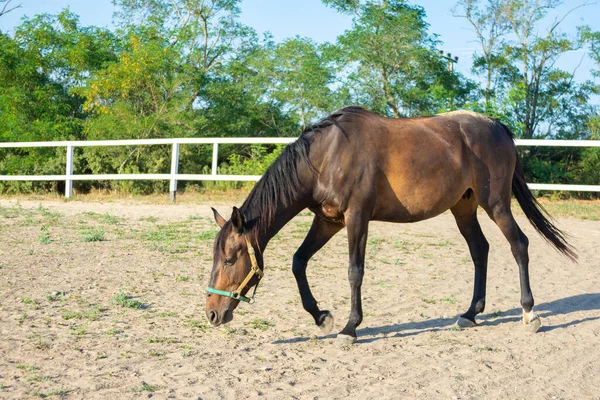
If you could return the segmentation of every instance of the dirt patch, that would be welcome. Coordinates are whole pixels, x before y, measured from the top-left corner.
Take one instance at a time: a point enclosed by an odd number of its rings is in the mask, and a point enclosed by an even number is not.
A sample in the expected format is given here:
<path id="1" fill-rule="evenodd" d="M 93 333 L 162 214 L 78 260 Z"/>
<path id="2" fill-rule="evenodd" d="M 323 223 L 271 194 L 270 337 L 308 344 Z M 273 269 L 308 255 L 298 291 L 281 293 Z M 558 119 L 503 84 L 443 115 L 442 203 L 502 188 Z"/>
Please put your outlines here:
<path id="1" fill-rule="evenodd" d="M 468 251 L 449 213 L 418 224 L 371 223 L 363 294 L 364 320 L 358 331 L 359 341 L 355 346 L 337 347 L 332 335 L 323 338 L 302 306 L 291 270 L 291 258 L 309 228 L 312 217 L 305 212 L 288 224 L 272 241 L 265 253 L 266 274 L 254 305 L 240 305 L 231 324 L 210 329 L 204 315 L 204 290 L 210 273 L 215 227 L 208 204 L 151 205 L 125 201 L 98 203 L 0 200 L 0 398 L 14 399 L 40 397 L 89 398 L 257 398 L 281 399 L 394 398 L 600 398 L 600 222 L 561 218 L 557 224 L 570 233 L 581 257 L 578 265 L 572 264 L 552 250 L 520 215 L 518 222 L 530 239 L 532 288 L 544 326 L 536 335 L 526 332 L 520 322 L 518 271 L 508 245 L 495 225 L 482 215 L 479 219 L 490 244 L 487 307 L 478 327 L 461 331 L 449 329 L 458 314 L 465 311 L 471 301 L 473 271 Z M 349 312 L 346 235 L 342 231 L 309 263 L 308 278 L 320 306 L 333 312 L 336 332 L 344 326 Z M 223 216 L 229 206 L 221 205 Z"/>

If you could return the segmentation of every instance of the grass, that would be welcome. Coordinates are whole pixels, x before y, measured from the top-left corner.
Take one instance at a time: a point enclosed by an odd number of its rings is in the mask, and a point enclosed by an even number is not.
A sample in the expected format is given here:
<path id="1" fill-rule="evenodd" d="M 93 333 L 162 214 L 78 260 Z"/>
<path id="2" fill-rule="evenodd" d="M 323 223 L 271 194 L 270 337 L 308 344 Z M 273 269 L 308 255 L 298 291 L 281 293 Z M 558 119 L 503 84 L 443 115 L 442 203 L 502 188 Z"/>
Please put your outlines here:
<path id="1" fill-rule="evenodd" d="M 96 306 L 94 306 L 84 311 L 71 311 L 67 310 L 63 311 L 62 317 L 66 320 L 75 319 L 81 320 L 86 319 L 90 321 L 94 321 L 100 318 L 102 312 L 107 310 Z"/>
<path id="2" fill-rule="evenodd" d="M 52 241 L 50 235 L 50 230 L 48 225 L 42 225 L 40 234 L 38 236 L 38 240 L 41 244 L 46 245 L 51 243 Z"/>
<path id="3" fill-rule="evenodd" d="M 72 390 L 70 389 L 55 389 L 57 390 L 53 390 L 46 392 L 33 392 L 29 393 L 32 397 L 47 398 L 57 396 L 55 397 L 63 398 L 67 396 Z"/>
<path id="4" fill-rule="evenodd" d="M 189 320 L 186 320 L 185 324 L 190 327 L 202 330 L 206 330 L 209 329 L 209 326 L 203 322 L 198 320 L 191 319 L 187 319 Z"/>
<path id="5" fill-rule="evenodd" d="M 258 318 L 255 318 L 252 320 L 244 323 L 251 328 L 263 331 L 266 331 L 270 327 L 274 326 L 273 323 L 269 322 L 269 321 Z"/>
<path id="6" fill-rule="evenodd" d="M 587 220 L 596 221 L 600 220 L 600 202 L 591 200 L 577 200 L 551 201 L 544 198 L 540 201 L 546 210 L 554 217 L 566 217 L 575 218 L 583 220 Z M 514 208 L 521 210 L 516 203 Z"/>
<path id="7" fill-rule="evenodd" d="M 436 300 L 430 299 L 421 298 L 421 301 L 427 304 L 436 304 Z"/>
<path id="8" fill-rule="evenodd" d="M 81 242 L 98 242 L 103 241 L 106 239 L 104 237 L 105 233 L 103 229 L 101 228 L 97 228 L 93 229 L 84 231 L 80 239 Z"/>
<path id="9" fill-rule="evenodd" d="M 209 230 L 211 231 L 205 231 L 197 235 L 196 238 L 197 239 L 202 241 L 203 240 L 211 240 L 215 238 L 218 232 L 219 231 L 213 230 Z"/>
<path id="10" fill-rule="evenodd" d="M 444 302 L 450 304 L 455 304 L 456 302 L 456 300 L 449 297 L 444 297 L 439 299 L 440 302 Z"/>
<path id="11" fill-rule="evenodd" d="M 476 347 L 472 349 L 473 351 L 478 352 L 497 352 L 500 350 L 490 347 L 491 346 L 486 346 L 484 347 Z"/>
<path id="12" fill-rule="evenodd" d="M 16 366 L 17 369 L 22 370 L 29 372 L 34 372 L 38 370 L 39 368 L 31 364 L 20 364 Z"/>
<path id="13" fill-rule="evenodd" d="M 151 344 L 162 343 L 178 343 L 179 341 L 175 338 L 165 337 L 155 336 L 151 336 L 146 339 L 146 342 Z"/>
<path id="14" fill-rule="evenodd" d="M 119 292 L 112 297 L 111 302 L 113 304 L 118 305 L 122 307 L 134 309 L 139 309 L 144 307 L 144 304 L 138 300 L 135 299 L 131 296 L 126 295 L 123 290 L 119 290 Z"/>
<path id="15" fill-rule="evenodd" d="M 137 392 L 141 392 L 145 391 L 150 392 L 154 392 L 161 389 L 163 387 L 156 385 L 152 385 L 142 381 L 141 387 L 134 387 L 130 388 L 130 391 Z"/>

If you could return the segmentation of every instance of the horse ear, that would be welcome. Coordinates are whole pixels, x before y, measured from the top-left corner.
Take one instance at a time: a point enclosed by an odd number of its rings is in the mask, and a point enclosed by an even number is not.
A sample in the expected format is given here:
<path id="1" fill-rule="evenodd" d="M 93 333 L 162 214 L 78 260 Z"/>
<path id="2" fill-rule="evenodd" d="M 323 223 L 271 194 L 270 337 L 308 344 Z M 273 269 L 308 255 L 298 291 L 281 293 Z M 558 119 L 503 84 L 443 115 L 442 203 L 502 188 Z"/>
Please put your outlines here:
<path id="1" fill-rule="evenodd" d="M 226 222 L 226 220 L 220 215 L 216 209 L 211 207 L 212 210 L 214 215 L 215 220 L 218 225 L 218 226 L 222 228 Z"/>
<path id="2" fill-rule="evenodd" d="M 233 213 L 232 211 L 231 221 L 234 227 L 239 233 L 243 232 L 245 222 L 242 214 L 238 208 L 237 207 L 233 207 Z"/>

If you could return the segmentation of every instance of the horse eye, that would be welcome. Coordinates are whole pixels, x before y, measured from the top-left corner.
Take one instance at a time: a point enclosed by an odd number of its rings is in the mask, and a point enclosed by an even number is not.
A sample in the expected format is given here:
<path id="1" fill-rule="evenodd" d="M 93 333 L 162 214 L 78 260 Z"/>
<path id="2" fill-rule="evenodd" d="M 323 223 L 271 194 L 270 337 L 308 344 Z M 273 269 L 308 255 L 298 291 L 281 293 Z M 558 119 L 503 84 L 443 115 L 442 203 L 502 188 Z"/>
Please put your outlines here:
<path id="1" fill-rule="evenodd" d="M 224 265 L 227 266 L 231 266 L 233 263 L 233 259 L 225 259 L 224 261 Z"/>

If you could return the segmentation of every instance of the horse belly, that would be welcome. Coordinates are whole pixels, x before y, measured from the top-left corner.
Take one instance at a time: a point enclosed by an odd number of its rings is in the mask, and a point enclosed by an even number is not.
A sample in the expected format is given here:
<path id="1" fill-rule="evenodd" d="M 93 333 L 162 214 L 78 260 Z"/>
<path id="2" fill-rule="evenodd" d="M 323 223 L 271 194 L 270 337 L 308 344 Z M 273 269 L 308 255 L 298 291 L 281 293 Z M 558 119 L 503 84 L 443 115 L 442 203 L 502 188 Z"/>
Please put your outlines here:
<path id="1" fill-rule="evenodd" d="M 378 182 L 378 193 L 372 219 L 393 222 L 416 222 L 437 216 L 452 207 L 461 197 L 470 186 L 468 169 L 449 158 L 444 159 L 443 155 L 436 160 L 431 160 L 431 164 L 418 165 L 411 168 L 391 168 L 387 171 L 381 173 Z"/>

